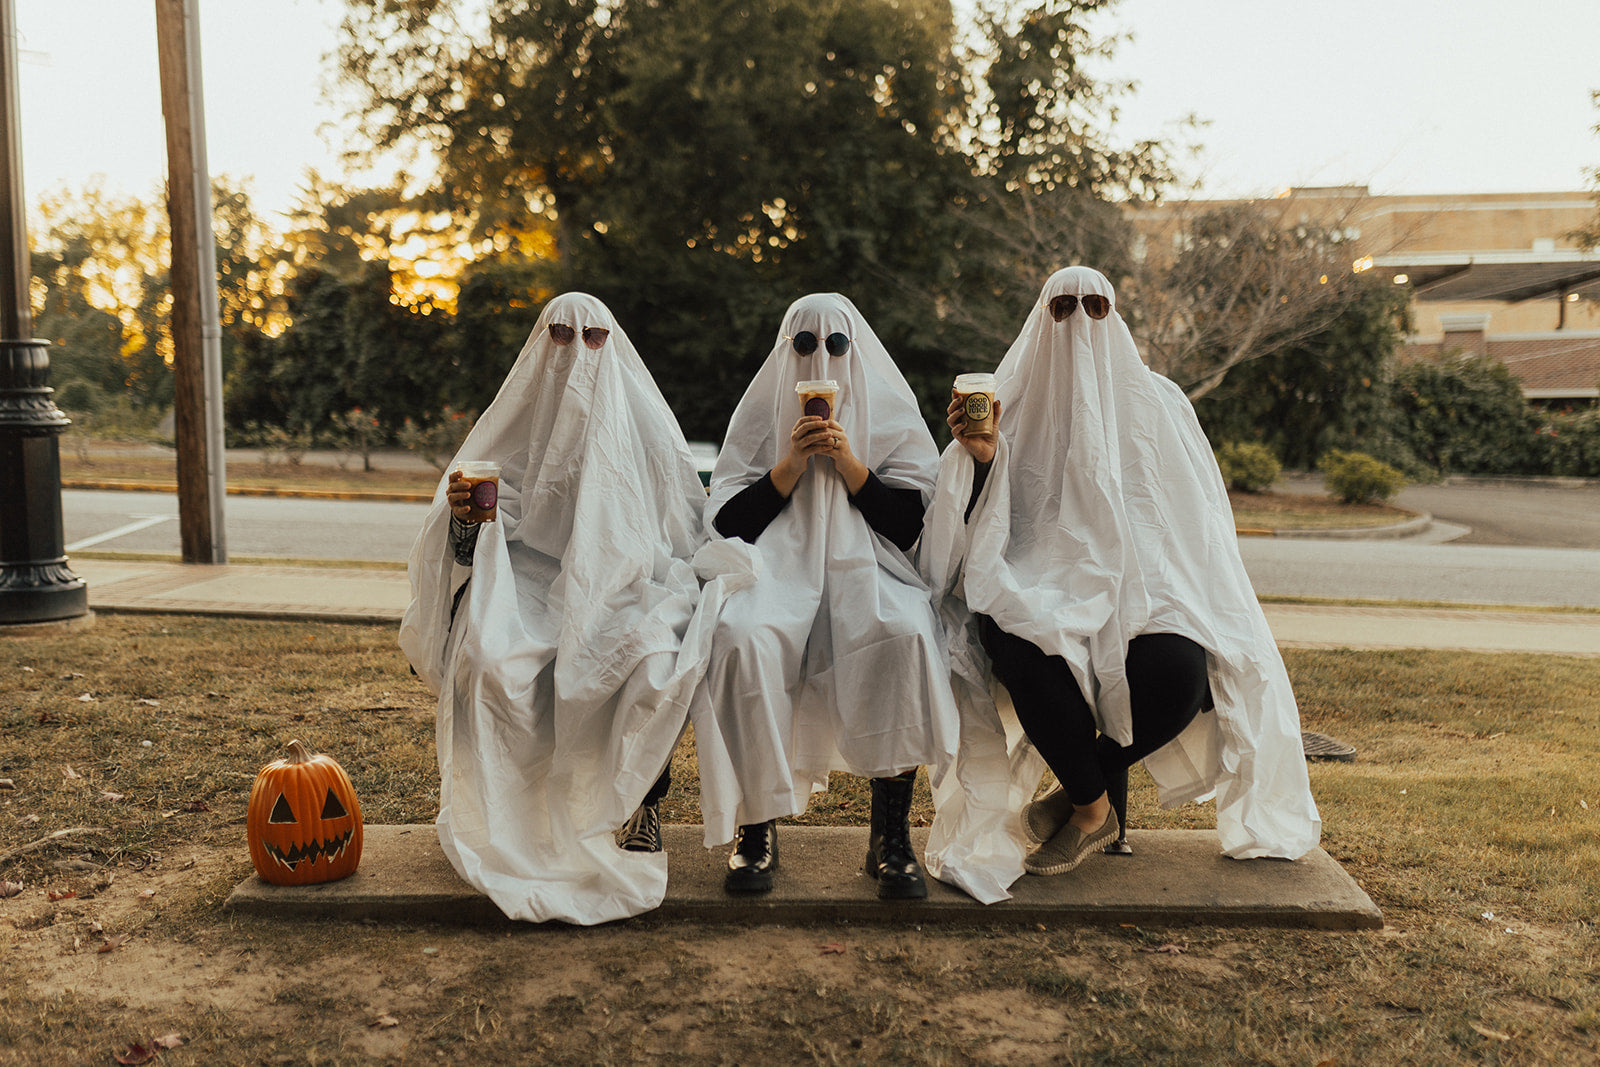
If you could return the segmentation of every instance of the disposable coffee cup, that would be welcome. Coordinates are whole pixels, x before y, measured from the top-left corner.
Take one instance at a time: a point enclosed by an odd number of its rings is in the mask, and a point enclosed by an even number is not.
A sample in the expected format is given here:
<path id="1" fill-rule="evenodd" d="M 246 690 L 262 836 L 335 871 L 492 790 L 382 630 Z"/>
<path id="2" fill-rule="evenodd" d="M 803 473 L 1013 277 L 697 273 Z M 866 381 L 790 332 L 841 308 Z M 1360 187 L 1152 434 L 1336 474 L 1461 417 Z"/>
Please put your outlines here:
<path id="1" fill-rule="evenodd" d="M 993 373 L 969 373 L 959 375 L 955 378 L 954 389 L 964 408 L 967 436 L 991 436 L 994 431 L 993 409 L 996 378 Z"/>
<path id="2" fill-rule="evenodd" d="M 839 388 L 836 380 L 809 380 L 797 383 L 796 391 L 800 398 L 803 414 L 816 416 L 826 419 L 832 418 L 836 409 L 837 395 Z"/>
<path id="3" fill-rule="evenodd" d="M 470 495 L 469 512 L 464 521 L 473 522 L 483 522 L 494 521 L 497 516 L 498 486 L 501 465 L 491 461 L 465 461 L 456 464 L 455 469 L 468 483 Z"/>

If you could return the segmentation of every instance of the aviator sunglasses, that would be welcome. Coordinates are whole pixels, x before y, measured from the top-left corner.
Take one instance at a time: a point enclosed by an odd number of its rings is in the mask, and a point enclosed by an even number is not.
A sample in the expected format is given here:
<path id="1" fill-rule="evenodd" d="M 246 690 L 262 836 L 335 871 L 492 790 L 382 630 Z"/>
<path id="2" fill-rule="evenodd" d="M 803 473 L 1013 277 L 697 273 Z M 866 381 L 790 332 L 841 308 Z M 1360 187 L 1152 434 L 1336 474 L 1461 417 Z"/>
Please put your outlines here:
<path id="1" fill-rule="evenodd" d="M 1087 294 L 1080 296 L 1069 294 L 1063 294 L 1051 298 L 1046 306 L 1055 322 L 1061 322 L 1073 314 L 1081 302 L 1083 308 L 1090 318 L 1096 320 L 1104 319 L 1111 311 L 1111 303 L 1107 297 L 1097 294 Z"/>
<path id="2" fill-rule="evenodd" d="M 802 331 L 788 339 L 792 341 L 795 351 L 801 355 L 811 355 L 817 350 L 819 339 L 813 331 Z M 826 337 L 824 343 L 828 354 L 835 357 L 846 354 L 852 339 L 841 332 L 835 332 Z"/>
<path id="3" fill-rule="evenodd" d="M 560 323 L 550 323 L 548 329 L 552 340 L 559 346 L 571 345 L 578 333 L 573 326 Z M 583 327 L 582 334 L 584 345 L 593 350 L 597 350 L 603 346 L 609 334 L 608 328 L 592 327 Z"/>

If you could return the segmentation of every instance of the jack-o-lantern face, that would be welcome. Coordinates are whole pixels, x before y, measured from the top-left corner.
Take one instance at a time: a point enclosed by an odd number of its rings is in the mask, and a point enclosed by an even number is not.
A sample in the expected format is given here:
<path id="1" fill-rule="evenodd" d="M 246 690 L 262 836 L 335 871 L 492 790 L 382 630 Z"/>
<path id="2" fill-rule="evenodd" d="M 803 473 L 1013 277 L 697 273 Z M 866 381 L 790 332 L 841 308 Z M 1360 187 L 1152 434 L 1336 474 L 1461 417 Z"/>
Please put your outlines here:
<path id="1" fill-rule="evenodd" d="M 253 786 L 247 816 L 247 836 L 253 862 L 260 877 L 277 885 L 297 885 L 335 880 L 355 872 L 362 848 L 362 823 L 359 804 L 349 779 L 337 762 L 325 755 L 311 756 L 298 739 L 288 745 L 289 755 L 262 768 Z"/>

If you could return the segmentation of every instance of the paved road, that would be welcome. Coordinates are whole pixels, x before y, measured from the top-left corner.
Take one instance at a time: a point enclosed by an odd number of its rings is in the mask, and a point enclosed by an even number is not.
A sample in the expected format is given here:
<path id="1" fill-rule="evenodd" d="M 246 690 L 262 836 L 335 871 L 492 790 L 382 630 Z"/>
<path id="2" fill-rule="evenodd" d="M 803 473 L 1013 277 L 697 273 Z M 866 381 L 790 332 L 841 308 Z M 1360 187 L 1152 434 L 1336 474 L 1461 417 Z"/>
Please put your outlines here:
<path id="1" fill-rule="evenodd" d="M 1259 595 L 1301 596 L 1481 604 L 1600 608 L 1600 550 L 1559 549 L 1388 541 L 1333 541 L 1242 538 L 1239 545 L 1247 571 Z"/>
<path id="2" fill-rule="evenodd" d="M 1259 594 L 1270 595 L 1395 599 L 1487 604 L 1600 607 L 1600 550 L 1372 541 L 1297 540 L 1242 538 L 1240 551 Z M 428 508 L 420 504 L 280 498 L 229 497 L 226 508 L 229 557 L 308 558 L 372 561 L 404 561 Z M 68 553 L 90 550 L 177 554 L 180 548 L 175 495 L 67 490 L 62 494 Z"/>
<path id="3" fill-rule="evenodd" d="M 227 548 L 230 559 L 254 557 L 331 559 L 365 561 L 404 561 L 427 512 L 427 504 L 231 496 L 226 501 Z M 181 550 L 176 494 L 65 489 L 62 494 L 65 538 L 69 554 L 86 550 L 178 554 Z"/>

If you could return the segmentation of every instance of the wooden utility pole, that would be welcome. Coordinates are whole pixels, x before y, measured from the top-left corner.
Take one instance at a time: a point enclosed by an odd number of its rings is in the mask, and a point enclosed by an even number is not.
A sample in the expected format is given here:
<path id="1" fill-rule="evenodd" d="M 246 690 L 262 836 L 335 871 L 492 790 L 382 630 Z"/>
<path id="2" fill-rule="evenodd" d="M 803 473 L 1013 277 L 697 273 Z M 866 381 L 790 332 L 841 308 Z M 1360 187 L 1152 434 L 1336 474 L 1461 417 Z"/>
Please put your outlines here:
<path id="1" fill-rule="evenodd" d="M 169 173 L 167 192 L 171 239 L 171 327 L 174 345 L 174 404 L 181 547 L 184 562 L 226 563 L 223 511 L 225 480 L 221 401 L 220 338 L 210 184 L 205 148 L 199 55 L 198 0 L 155 0 L 162 104 L 166 128 Z"/>

